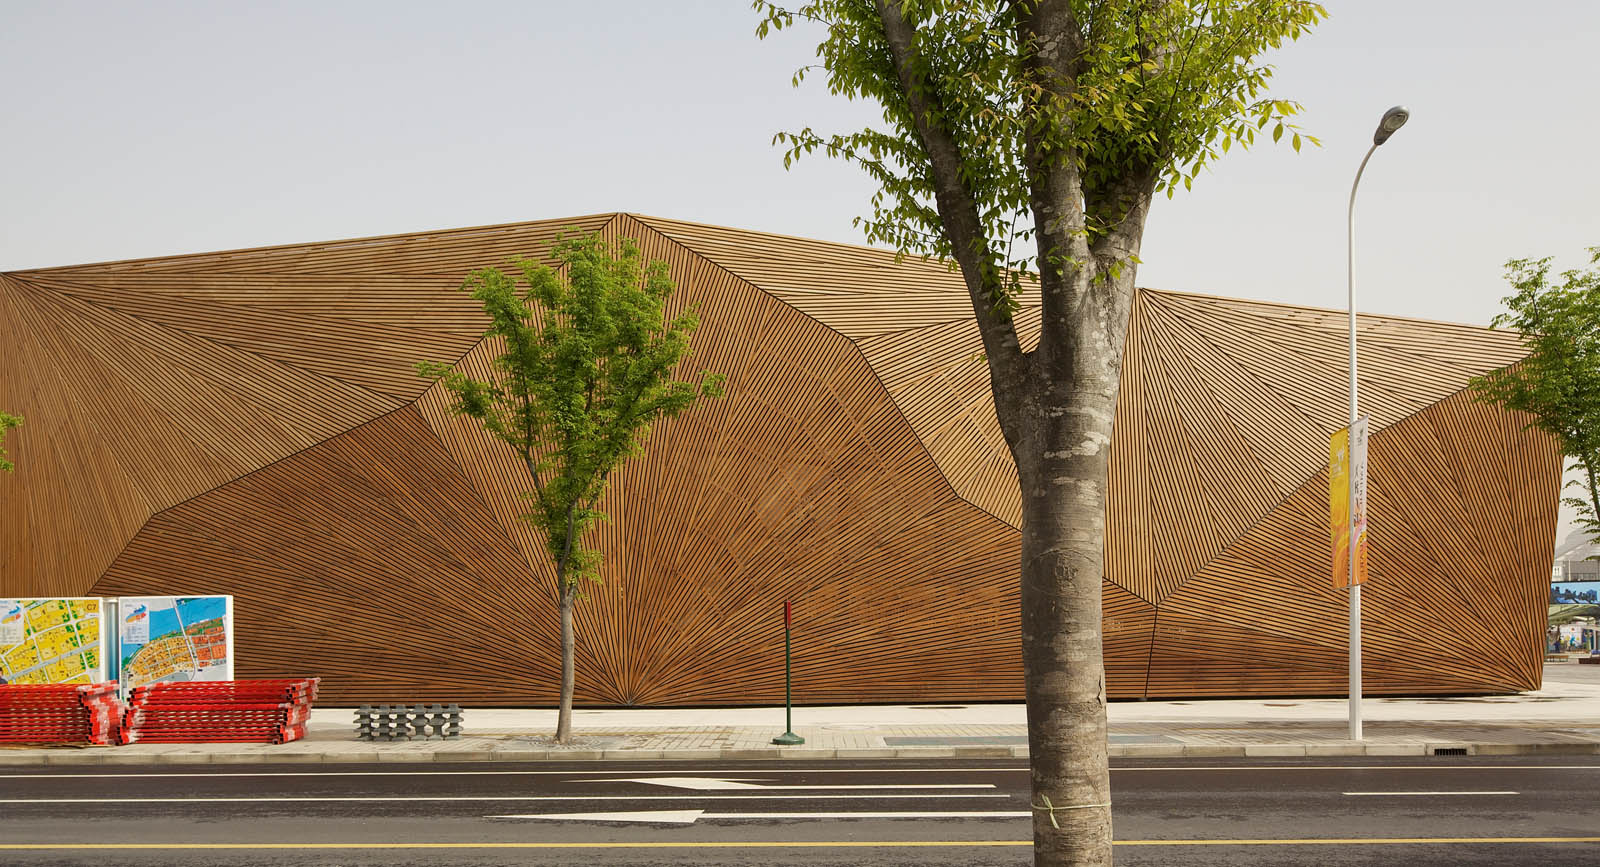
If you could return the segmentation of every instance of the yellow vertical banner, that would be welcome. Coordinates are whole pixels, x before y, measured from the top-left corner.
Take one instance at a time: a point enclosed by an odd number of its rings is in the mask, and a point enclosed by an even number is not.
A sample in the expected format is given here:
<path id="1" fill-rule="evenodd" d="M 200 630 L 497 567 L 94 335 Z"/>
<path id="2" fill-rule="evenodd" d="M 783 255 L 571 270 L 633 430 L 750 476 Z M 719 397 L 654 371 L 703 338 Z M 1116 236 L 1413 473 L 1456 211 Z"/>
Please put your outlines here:
<path id="1" fill-rule="evenodd" d="M 1330 437 L 1330 512 L 1333 547 L 1332 574 L 1335 588 L 1341 588 L 1365 582 L 1367 573 L 1367 536 L 1366 531 L 1368 426 L 1366 417 L 1362 416 L 1356 421 L 1353 438 L 1350 429 L 1341 429 Z M 1354 553 L 1354 569 L 1350 563 L 1352 549 Z"/>

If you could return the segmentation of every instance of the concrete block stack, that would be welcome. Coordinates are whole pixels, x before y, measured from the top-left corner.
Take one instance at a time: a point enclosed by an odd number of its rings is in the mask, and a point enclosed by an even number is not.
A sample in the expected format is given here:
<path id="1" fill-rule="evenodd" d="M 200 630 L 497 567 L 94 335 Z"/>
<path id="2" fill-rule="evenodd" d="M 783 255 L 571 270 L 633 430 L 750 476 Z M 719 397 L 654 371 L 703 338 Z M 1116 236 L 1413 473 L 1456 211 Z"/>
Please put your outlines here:
<path id="1" fill-rule="evenodd" d="M 461 735 L 462 717 L 460 705 L 454 703 L 447 705 L 361 705 L 355 713 L 357 739 L 371 741 L 459 739 Z"/>

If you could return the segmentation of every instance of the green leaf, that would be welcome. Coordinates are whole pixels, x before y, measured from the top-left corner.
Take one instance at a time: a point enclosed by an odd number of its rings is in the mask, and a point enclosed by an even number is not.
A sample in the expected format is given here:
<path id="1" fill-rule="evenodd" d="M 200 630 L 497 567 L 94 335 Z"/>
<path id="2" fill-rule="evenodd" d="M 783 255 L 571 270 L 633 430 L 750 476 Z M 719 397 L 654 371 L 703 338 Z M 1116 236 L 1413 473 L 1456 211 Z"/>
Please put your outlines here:
<path id="1" fill-rule="evenodd" d="M 638 450 L 653 422 L 684 412 L 699 399 L 723 394 L 723 378 L 708 372 L 691 381 L 673 381 L 672 371 L 689 353 L 689 338 L 699 321 L 693 308 L 668 318 L 665 308 L 673 287 L 664 262 L 646 262 L 632 239 L 610 243 L 598 234 L 558 237 L 547 261 L 523 260 L 513 263 L 513 273 L 490 267 L 469 273 L 461 288 L 482 304 L 490 325 L 482 337 L 499 351 L 481 380 L 443 362 L 422 362 L 418 374 L 438 382 L 450 397 L 452 413 L 477 420 L 488 433 L 509 447 L 527 473 L 529 511 L 521 517 L 541 533 L 556 570 L 558 591 L 566 599 L 584 578 L 597 578 L 601 553 L 585 546 L 584 533 L 603 516 L 596 508 L 612 472 Z"/>
<path id="2" fill-rule="evenodd" d="M 1494 327 L 1512 327 L 1522 332 L 1530 354 L 1519 363 L 1472 379 L 1471 384 L 1477 399 L 1529 414 L 1529 425 L 1552 435 L 1580 473 L 1578 488 L 1584 496 L 1571 498 L 1578 512 L 1579 523 L 1595 540 L 1600 540 L 1600 414 L 1600 284 L 1600 268 L 1563 271 L 1557 281 L 1551 279 L 1549 258 L 1534 260 L 1512 260 L 1506 264 L 1506 276 L 1514 291 L 1503 300 L 1508 310 L 1494 318 Z M 1600 264 L 1600 247 L 1590 248 L 1591 265 Z"/>
<path id="3" fill-rule="evenodd" d="M 0 411 L 0 471 L 13 471 L 15 466 L 8 458 L 7 452 L 4 448 L 4 442 L 8 431 L 22 425 L 24 421 L 23 417 Z"/>
<path id="4" fill-rule="evenodd" d="M 949 233 L 933 203 L 939 196 L 921 129 L 932 126 L 949 135 L 956 152 L 952 170 L 987 237 L 981 256 L 995 270 L 1014 259 L 1015 245 L 1003 228 L 1031 203 L 1030 151 L 1044 162 L 1070 158 L 1079 168 L 1085 213 L 1071 235 L 1093 241 L 1118 222 L 1113 191 L 1121 180 L 1154 169 L 1146 194 L 1190 186 L 1208 160 L 1255 144 L 1255 132 L 1272 124 L 1275 143 L 1283 138 L 1287 119 L 1302 111 L 1298 102 L 1266 95 L 1273 71 L 1264 55 L 1307 32 L 1327 14 L 1321 5 L 1293 0 L 1179 0 L 1158 4 L 1102 0 L 1082 0 L 1061 23 L 1084 48 L 1070 82 L 1053 82 L 1029 61 L 1032 47 L 1018 40 L 1017 4 L 996 0 L 957 3 L 905 3 L 897 7 L 914 33 L 916 84 L 909 91 L 902 86 L 876 5 L 845 0 L 813 0 L 784 11 L 822 25 L 815 55 L 830 93 L 873 102 L 881 109 L 882 123 L 830 137 L 801 133 L 785 162 L 818 152 L 859 165 L 879 190 L 863 223 L 869 241 L 890 244 L 905 252 L 947 258 L 953 254 Z M 1030 268 L 1047 254 L 1037 236 L 1020 261 Z M 777 21 L 778 8 L 764 2 L 757 9 L 761 22 Z M 1291 144 L 1313 139 L 1292 128 Z M 911 110 L 913 96 L 928 103 L 921 113 Z M 1003 286 L 985 286 L 983 292 L 1009 293 Z M 1038 15 L 1066 14 L 1041 6 Z M 757 26 L 758 36 L 769 37 L 771 29 Z"/>

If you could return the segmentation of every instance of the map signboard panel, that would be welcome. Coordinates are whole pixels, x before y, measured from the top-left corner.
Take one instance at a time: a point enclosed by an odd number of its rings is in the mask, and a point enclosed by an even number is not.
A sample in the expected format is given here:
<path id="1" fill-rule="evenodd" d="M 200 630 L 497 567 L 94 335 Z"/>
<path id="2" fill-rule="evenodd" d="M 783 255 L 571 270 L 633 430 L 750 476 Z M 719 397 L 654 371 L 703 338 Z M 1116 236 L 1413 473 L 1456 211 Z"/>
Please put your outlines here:
<path id="1" fill-rule="evenodd" d="M 229 680 L 233 679 L 232 641 L 232 596 L 206 596 L 202 597 L 122 597 L 118 599 L 118 626 L 120 646 L 120 679 L 125 688 L 160 682 Z"/>
<path id="2" fill-rule="evenodd" d="M 1550 586 L 1550 597 L 1549 604 L 1553 605 L 1564 604 L 1600 604 L 1600 582 L 1592 581 L 1574 581 L 1570 582 L 1553 582 Z"/>
<path id="3" fill-rule="evenodd" d="M 0 675 L 12 684 L 87 684 L 105 681 L 105 658 L 100 598 L 20 598 L 0 600 Z"/>

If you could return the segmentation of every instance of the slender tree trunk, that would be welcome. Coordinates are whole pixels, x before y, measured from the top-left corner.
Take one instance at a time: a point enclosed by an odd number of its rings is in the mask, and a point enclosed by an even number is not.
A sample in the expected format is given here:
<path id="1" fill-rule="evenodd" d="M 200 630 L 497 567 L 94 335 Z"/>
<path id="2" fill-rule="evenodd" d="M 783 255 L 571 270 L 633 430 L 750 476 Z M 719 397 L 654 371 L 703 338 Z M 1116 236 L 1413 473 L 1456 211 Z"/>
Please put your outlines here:
<path id="1" fill-rule="evenodd" d="M 562 666 L 562 682 L 555 741 L 559 744 L 568 744 L 571 734 L 571 717 L 575 683 L 575 640 L 573 610 L 577 595 L 576 586 L 570 586 L 565 576 L 571 566 L 576 530 L 575 520 L 577 503 L 573 502 L 567 507 L 565 533 L 562 552 L 557 564 L 556 586 L 558 591 L 561 638 Z"/>
<path id="2" fill-rule="evenodd" d="M 571 736 L 571 721 L 575 682 L 575 638 L 573 612 L 575 599 L 573 594 L 562 592 L 559 605 L 561 639 L 562 673 L 561 691 L 555 740 L 559 745 L 568 743 Z"/>
<path id="3" fill-rule="evenodd" d="M 1582 459 L 1587 476 L 1587 490 L 1590 506 L 1593 510 L 1592 516 L 1595 521 L 1600 522 L 1600 484 L 1597 484 L 1595 465 L 1589 455 L 1585 455 Z"/>

